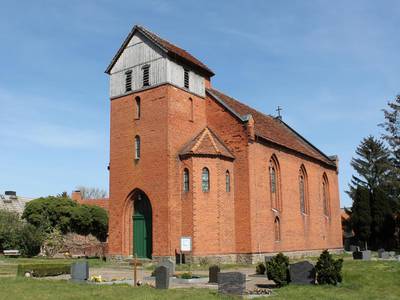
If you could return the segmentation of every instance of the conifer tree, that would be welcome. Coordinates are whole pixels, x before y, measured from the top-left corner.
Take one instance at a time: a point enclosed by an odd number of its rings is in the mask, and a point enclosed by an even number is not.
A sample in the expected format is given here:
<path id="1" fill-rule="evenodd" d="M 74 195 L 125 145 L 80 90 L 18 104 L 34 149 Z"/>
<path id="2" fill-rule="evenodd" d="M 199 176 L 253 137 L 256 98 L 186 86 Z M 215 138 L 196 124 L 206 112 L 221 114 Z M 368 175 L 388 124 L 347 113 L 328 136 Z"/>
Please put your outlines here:
<path id="1" fill-rule="evenodd" d="M 353 176 L 350 186 L 349 194 L 353 200 L 353 204 L 351 218 L 351 222 L 357 238 L 361 241 L 365 242 L 370 241 L 374 247 L 384 246 L 393 235 L 394 229 L 391 220 L 393 214 L 391 208 L 388 187 L 390 186 L 389 181 L 391 167 L 389 150 L 384 145 L 382 141 L 378 140 L 371 136 L 363 139 L 363 140 L 356 150 L 357 157 L 352 159 L 351 164 L 358 176 Z"/>
<path id="2" fill-rule="evenodd" d="M 367 249 L 367 244 L 369 240 L 371 233 L 371 223 L 372 225 L 371 211 L 369 203 L 370 199 L 368 189 L 362 186 L 358 186 L 355 191 L 353 197 L 353 206 L 352 206 L 350 222 L 355 235 L 356 239 L 361 242 L 365 244 L 365 249 Z"/>

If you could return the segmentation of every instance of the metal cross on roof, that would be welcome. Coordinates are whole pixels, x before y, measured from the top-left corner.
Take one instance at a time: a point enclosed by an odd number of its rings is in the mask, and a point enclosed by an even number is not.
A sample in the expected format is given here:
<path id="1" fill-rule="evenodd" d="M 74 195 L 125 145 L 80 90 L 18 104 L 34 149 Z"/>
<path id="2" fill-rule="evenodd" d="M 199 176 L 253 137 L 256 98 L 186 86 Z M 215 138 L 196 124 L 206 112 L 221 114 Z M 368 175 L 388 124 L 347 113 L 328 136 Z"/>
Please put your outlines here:
<path id="1" fill-rule="evenodd" d="M 278 114 L 278 118 L 282 119 L 280 118 L 282 118 L 281 113 L 282 109 L 283 110 L 279 105 L 276 110 Z"/>

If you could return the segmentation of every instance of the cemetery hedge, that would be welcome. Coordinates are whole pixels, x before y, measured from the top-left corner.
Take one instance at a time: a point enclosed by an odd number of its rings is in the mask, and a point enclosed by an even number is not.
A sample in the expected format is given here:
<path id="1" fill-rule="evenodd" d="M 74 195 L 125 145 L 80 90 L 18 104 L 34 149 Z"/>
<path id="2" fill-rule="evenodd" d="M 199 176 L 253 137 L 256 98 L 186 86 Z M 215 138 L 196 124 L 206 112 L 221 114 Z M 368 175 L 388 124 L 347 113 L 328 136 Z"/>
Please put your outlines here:
<path id="1" fill-rule="evenodd" d="M 38 277 L 55 276 L 65 274 L 70 274 L 70 272 L 71 264 L 69 263 L 50 263 L 46 264 L 42 263 L 40 264 L 19 264 L 17 268 L 17 276 L 24 276 L 26 272 L 30 272 L 33 277 Z"/>

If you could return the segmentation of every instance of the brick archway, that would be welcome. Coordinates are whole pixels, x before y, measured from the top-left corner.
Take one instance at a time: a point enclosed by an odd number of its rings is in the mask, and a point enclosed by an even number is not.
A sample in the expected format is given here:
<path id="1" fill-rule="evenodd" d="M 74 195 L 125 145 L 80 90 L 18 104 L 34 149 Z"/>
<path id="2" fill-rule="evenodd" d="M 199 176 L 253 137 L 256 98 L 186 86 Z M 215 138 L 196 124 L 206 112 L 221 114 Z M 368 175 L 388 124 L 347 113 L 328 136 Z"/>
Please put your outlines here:
<path id="1" fill-rule="evenodd" d="M 153 216 L 151 200 L 144 191 L 138 188 L 134 188 L 128 195 L 125 201 L 123 214 L 122 233 L 122 241 L 123 253 L 126 255 L 133 256 L 134 254 L 133 248 L 134 244 L 133 218 L 135 207 L 135 201 L 147 201 L 150 208 L 150 222 L 152 222 Z M 150 239 L 152 235 L 152 224 L 150 227 Z M 152 248 L 152 239 L 149 246 Z"/>

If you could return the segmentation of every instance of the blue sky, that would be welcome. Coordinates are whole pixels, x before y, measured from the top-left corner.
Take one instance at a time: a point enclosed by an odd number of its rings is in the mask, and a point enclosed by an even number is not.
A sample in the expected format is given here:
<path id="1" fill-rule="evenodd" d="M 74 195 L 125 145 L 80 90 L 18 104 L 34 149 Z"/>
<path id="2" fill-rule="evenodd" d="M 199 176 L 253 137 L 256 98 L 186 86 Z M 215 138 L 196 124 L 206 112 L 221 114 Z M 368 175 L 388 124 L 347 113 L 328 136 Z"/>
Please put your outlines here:
<path id="1" fill-rule="evenodd" d="M 350 205 L 350 201 L 345 193 L 352 171 L 349 163 L 360 140 L 370 134 L 379 136 L 381 132 L 377 124 L 383 121 L 382 108 L 400 92 L 399 80 L 400 60 L 400 1 L 161 1 L 157 0 L 137 1 L 39 1 L 2 1 L 0 13 L 0 102 L 1 114 L 0 137 L 0 191 L 15 190 L 21 195 L 34 197 L 71 191 L 78 185 L 94 186 L 108 189 L 109 123 L 108 79 L 104 71 L 116 51 L 134 24 L 141 24 L 187 50 L 207 64 L 217 74 L 212 80 L 213 86 L 268 114 L 274 114 L 277 106 L 283 107 L 283 119 L 328 155 L 337 154 L 340 158 L 340 184 L 342 205 Z"/>

